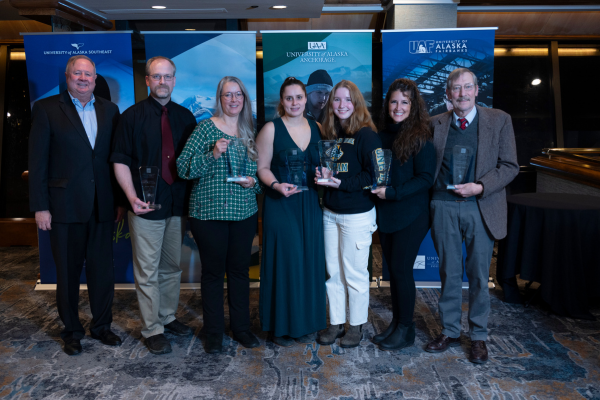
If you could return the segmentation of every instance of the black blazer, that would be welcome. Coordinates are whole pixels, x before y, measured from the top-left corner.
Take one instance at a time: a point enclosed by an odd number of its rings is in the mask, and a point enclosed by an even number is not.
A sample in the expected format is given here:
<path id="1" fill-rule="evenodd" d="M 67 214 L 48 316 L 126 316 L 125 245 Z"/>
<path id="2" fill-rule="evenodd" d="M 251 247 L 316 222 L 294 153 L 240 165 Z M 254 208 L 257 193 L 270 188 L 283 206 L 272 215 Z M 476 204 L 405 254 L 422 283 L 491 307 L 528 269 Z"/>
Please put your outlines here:
<path id="1" fill-rule="evenodd" d="M 52 216 L 52 222 L 65 223 L 83 223 L 89 221 L 94 207 L 94 197 L 97 193 L 97 210 L 100 222 L 111 221 L 114 217 L 115 198 L 113 192 L 115 182 L 109 158 L 114 130 L 120 114 L 116 105 L 96 95 L 94 104 L 98 126 L 95 147 L 92 148 L 76 109 L 67 91 L 60 94 L 37 101 L 32 108 L 32 126 L 29 139 L 29 175 L 30 211 L 49 210 Z"/>

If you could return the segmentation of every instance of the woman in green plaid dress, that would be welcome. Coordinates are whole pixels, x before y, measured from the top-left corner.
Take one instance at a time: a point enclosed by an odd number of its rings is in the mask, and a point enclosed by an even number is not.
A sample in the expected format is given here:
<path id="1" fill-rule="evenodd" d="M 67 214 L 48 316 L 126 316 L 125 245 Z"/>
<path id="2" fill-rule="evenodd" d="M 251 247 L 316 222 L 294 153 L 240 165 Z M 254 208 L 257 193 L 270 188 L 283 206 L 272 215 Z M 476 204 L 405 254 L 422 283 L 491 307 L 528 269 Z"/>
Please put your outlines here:
<path id="1" fill-rule="evenodd" d="M 213 117 L 200 122 L 190 137 L 177 161 L 178 174 L 181 178 L 194 180 L 189 206 L 191 230 L 199 250 L 202 265 L 201 286 L 203 305 L 203 332 L 206 336 L 205 349 L 208 354 L 222 352 L 222 341 L 225 328 L 223 300 L 224 275 L 227 274 L 230 325 L 234 339 L 247 348 L 257 347 L 260 343 L 250 330 L 249 303 L 249 274 L 251 247 L 257 228 L 257 210 L 256 194 L 261 192 L 256 175 L 258 154 L 255 145 L 251 105 L 247 90 L 239 78 L 228 76 L 222 79 L 218 85 L 216 99 L 216 110 Z M 234 138 L 240 138 L 246 145 L 248 153 L 244 181 L 227 182 L 227 147 Z"/>

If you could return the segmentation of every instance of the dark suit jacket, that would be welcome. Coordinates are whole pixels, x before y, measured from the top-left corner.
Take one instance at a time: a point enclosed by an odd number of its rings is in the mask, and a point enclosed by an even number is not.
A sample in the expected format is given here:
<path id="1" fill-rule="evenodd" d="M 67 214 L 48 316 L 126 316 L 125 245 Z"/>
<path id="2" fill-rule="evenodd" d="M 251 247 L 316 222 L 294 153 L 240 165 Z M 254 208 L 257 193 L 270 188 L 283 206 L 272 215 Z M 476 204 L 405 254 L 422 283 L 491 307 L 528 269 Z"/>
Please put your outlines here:
<path id="1" fill-rule="evenodd" d="M 507 226 L 507 209 L 505 188 L 515 177 L 519 173 L 513 127 L 510 115 L 500 110 L 476 106 L 479 117 L 477 149 L 475 171 L 475 181 L 483 183 L 484 189 L 483 195 L 478 197 L 477 201 L 482 217 L 487 228 L 495 239 L 500 239 L 506 236 Z M 433 117 L 431 122 L 434 133 L 434 146 L 436 150 L 437 162 L 434 182 L 440 170 L 449 129 L 452 122 L 452 110 Z"/>
<path id="2" fill-rule="evenodd" d="M 30 211 L 49 210 L 52 216 L 52 222 L 65 223 L 83 223 L 89 221 L 94 207 L 94 197 L 97 193 L 97 210 L 100 223 L 114 219 L 114 208 L 115 204 L 113 190 L 114 181 L 111 166 L 108 160 L 110 154 L 113 134 L 120 114 L 116 105 L 100 97 L 95 97 L 95 107 L 98 126 L 95 145 L 93 150 L 79 116 L 67 90 L 60 94 L 37 101 L 32 108 L 32 126 L 29 139 L 29 175 Z"/>

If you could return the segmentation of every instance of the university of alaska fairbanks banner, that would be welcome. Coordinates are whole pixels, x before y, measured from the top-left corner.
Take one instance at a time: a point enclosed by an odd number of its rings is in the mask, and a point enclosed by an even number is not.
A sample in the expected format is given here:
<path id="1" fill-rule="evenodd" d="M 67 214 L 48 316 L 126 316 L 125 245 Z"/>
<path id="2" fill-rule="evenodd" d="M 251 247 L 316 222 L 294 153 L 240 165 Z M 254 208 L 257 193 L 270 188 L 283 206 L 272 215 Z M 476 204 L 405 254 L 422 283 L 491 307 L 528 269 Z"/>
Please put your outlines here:
<path id="1" fill-rule="evenodd" d="M 362 31 L 261 31 L 263 40 L 264 101 L 265 113 L 265 121 L 270 121 L 276 117 L 276 108 L 279 101 L 279 92 L 282 82 L 291 75 L 306 84 L 309 95 L 307 106 L 308 111 L 312 89 L 317 89 L 321 86 L 330 88 L 343 79 L 351 81 L 356 84 L 362 93 L 370 110 L 372 98 L 372 30 Z"/>
<path id="2" fill-rule="evenodd" d="M 483 107 L 492 108 L 493 89 L 494 51 L 495 28 L 467 28 L 469 29 L 405 30 L 382 31 L 382 70 L 383 92 L 384 97 L 391 83 L 397 78 L 408 78 L 416 82 L 426 103 L 431 116 L 446 112 L 451 106 L 445 99 L 446 79 L 449 73 L 456 68 L 467 68 L 474 72 L 478 79 L 479 93 L 477 100 L 477 104 Z"/>
<path id="3" fill-rule="evenodd" d="M 470 29 L 403 30 L 382 31 L 382 65 L 383 97 L 394 79 L 407 78 L 416 82 L 431 116 L 443 113 L 451 109 L 452 105 L 446 98 L 446 82 L 448 74 L 456 68 L 467 68 L 477 75 L 479 92 L 476 102 L 483 107 L 492 107 L 493 91 L 494 50 L 495 28 L 476 28 Z M 439 282 L 439 259 L 429 233 L 421 245 L 413 268 L 415 281 L 429 283 Z M 389 280 L 389 273 L 384 267 L 383 280 Z M 466 250 L 463 243 L 463 263 L 466 256 Z M 462 281 L 467 281 L 465 273 Z"/>
<path id="4" fill-rule="evenodd" d="M 82 54 L 93 60 L 96 65 L 97 80 L 94 94 L 109 100 L 116 104 L 121 112 L 134 104 L 134 89 L 132 59 L 131 32 L 69 32 L 24 34 L 25 53 L 31 104 L 38 100 L 60 93 L 66 89 L 65 67 L 70 56 Z M 113 236 L 113 263 L 115 270 L 115 283 L 133 283 L 131 247 L 126 220 L 115 225 Z M 56 284 L 56 269 L 50 245 L 49 232 L 38 230 L 40 265 L 40 282 L 44 284 Z M 81 277 L 81 282 L 85 283 L 85 265 Z"/>

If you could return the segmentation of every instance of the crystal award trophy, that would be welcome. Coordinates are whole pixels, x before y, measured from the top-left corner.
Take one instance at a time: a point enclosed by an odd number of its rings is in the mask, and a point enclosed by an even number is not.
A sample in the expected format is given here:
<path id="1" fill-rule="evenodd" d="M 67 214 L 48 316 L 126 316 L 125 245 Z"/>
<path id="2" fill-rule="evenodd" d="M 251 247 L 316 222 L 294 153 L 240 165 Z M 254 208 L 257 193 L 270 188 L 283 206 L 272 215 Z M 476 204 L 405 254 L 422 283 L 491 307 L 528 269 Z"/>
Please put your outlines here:
<path id="1" fill-rule="evenodd" d="M 227 167 L 227 175 L 226 182 L 247 182 L 248 180 L 246 173 L 246 165 L 248 157 L 247 154 L 247 148 L 243 140 L 239 138 L 231 139 L 227 147 L 226 155 Z"/>
<path id="2" fill-rule="evenodd" d="M 160 175 L 159 174 L 159 168 L 154 166 L 141 166 L 139 169 L 140 179 L 144 201 L 149 204 L 148 207 L 149 209 L 160 210 L 161 206 L 160 204 L 155 204 L 157 186 Z"/>
<path id="3" fill-rule="evenodd" d="M 453 147 L 451 168 L 452 168 L 451 174 L 452 178 L 452 182 L 447 185 L 447 189 L 454 190 L 456 185 L 465 183 L 472 170 L 474 157 L 473 156 L 473 149 L 467 146 L 457 145 Z"/>
<path id="4" fill-rule="evenodd" d="M 318 178 L 317 182 L 321 183 L 328 182 L 333 182 L 332 178 L 337 171 L 337 163 L 334 162 L 335 155 L 334 153 L 336 149 L 337 143 L 335 140 L 322 140 L 318 142 L 318 149 L 319 153 L 320 165 L 319 170 L 322 178 Z"/>
<path id="5" fill-rule="evenodd" d="M 287 149 L 285 152 L 286 156 L 287 176 L 287 183 L 294 185 L 298 190 L 308 190 L 306 171 L 306 164 L 305 154 L 298 147 L 293 149 Z"/>
<path id="6" fill-rule="evenodd" d="M 380 186 L 388 186 L 390 183 L 390 171 L 392 160 L 392 151 L 388 149 L 384 149 L 378 148 L 371 153 L 371 167 L 372 185 L 368 188 L 372 190 Z"/>

